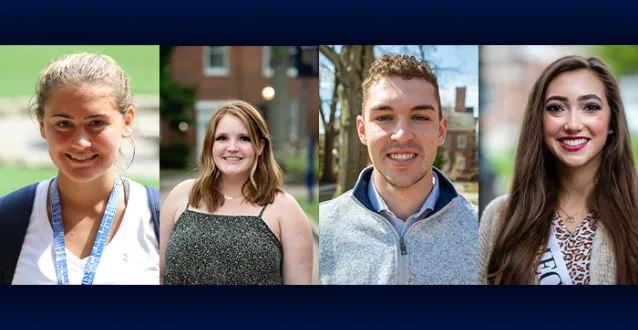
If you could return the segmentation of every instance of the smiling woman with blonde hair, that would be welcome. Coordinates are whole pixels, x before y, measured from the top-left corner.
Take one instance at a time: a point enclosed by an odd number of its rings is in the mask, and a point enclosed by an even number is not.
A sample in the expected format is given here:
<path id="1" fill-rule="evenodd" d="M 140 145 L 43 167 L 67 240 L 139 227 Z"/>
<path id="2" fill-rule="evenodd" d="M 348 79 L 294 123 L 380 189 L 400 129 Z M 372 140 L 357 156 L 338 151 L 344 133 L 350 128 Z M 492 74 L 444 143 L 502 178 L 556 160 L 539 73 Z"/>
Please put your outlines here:
<path id="1" fill-rule="evenodd" d="M 244 101 L 230 101 L 221 106 L 210 119 L 200 159 L 199 178 L 181 182 L 171 191 L 161 210 L 162 223 L 161 232 L 161 276 L 164 284 L 311 284 L 313 238 L 308 221 L 295 199 L 283 191 L 283 174 L 274 157 L 269 133 L 265 122 L 257 109 Z"/>
<path id="2" fill-rule="evenodd" d="M 600 59 L 569 56 L 555 61 L 545 69 L 531 90 L 518 144 L 510 194 L 493 200 L 485 209 L 480 225 L 479 255 L 483 281 L 490 284 L 638 284 L 638 182 L 627 121 L 617 82 L 608 67 Z"/>
<path id="3" fill-rule="evenodd" d="M 50 62 L 42 72 L 38 82 L 34 107 L 42 138 L 46 141 L 50 158 L 58 171 L 56 176 L 23 188 L 0 199 L 0 277 L 8 284 L 159 284 L 159 227 L 157 211 L 159 202 L 159 191 L 119 176 L 116 167 L 122 139 L 131 139 L 136 110 L 128 78 L 122 69 L 111 57 L 98 54 L 79 53 L 66 56 Z"/>

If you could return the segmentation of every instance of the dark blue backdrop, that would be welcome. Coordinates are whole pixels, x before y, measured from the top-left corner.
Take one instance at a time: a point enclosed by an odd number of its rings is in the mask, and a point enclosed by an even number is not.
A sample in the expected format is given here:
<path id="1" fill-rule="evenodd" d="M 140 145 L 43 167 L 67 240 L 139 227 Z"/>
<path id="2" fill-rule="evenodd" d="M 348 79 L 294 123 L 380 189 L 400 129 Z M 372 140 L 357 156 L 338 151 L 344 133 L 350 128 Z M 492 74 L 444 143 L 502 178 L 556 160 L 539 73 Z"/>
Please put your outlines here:
<path id="1" fill-rule="evenodd" d="M 638 3 L 566 1 L 521 1 L 504 4 L 491 4 L 484 1 L 299 1 L 295 2 L 249 1 L 236 2 L 222 1 L 137 2 L 116 0 L 99 2 L 23 1 L 5 1 L 0 10 L 0 44 L 142 44 L 189 45 L 444 44 L 621 44 L 638 43 Z M 219 329 L 240 328 L 319 329 L 438 329 L 442 328 L 465 329 L 504 329 L 569 327 L 602 329 L 635 326 L 637 287 L 631 287 L 416 287 L 324 286 L 306 287 L 0 287 L 0 329 L 69 328 L 115 329 L 119 328 L 182 329 L 204 328 Z"/>

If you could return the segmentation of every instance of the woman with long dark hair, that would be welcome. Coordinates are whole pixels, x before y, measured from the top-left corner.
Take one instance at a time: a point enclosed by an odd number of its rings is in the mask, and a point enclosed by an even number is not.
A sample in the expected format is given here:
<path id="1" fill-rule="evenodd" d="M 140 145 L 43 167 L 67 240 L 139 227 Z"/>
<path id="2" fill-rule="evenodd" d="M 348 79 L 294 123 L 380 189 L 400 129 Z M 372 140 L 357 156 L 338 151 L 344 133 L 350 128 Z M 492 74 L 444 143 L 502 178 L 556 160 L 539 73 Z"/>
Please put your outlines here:
<path id="1" fill-rule="evenodd" d="M 525 112 L 516 154 L 513 179 L 510 193 L 493 201 L 487 206 L 481 219 L 479 245 L 479 263 L 482 281 L 489 284 L 638 284 L 638 185 L 631 140 L 617 81 L 605 63 L 595 57 L 568 56 L 551 63 L 543 72 L 532 88 Z"/>

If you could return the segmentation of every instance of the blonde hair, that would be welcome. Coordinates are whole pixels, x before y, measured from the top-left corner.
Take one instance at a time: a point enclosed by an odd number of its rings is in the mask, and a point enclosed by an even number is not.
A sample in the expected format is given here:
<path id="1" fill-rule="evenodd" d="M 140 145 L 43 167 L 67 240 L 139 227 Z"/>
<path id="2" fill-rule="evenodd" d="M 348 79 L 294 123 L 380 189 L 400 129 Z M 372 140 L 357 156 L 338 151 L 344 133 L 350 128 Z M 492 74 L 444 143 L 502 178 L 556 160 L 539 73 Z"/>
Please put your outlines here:
<path id="1" fill-rule="evenodd" d="M 215 131 L 220 120 L 226 115 L 234 115 L 242 121 L 248 131 L 255 154 L 257 155 L 260 145 L 260 141 L 264 141 L 264 146 L 261 154 L 256 157 L 251 167 L 249 177 L 242 187 L 242 192 L 245 198 L 253 204 L 262 206 L 272 203 L 277 193 L 283 192 L 283 172 L 280 166 L 276 163 L 272 149 L 270 135 L 265 121 L 257 109 L 248 103 L 240 100 L 233 100 L 224 104 L 217 109 L 209 122 L 199 165 L 199 176 L 196 180 L 189 196 L 189 203 L 195 207 L 199 207 L 202 202 L 213 212 L 224 204 L 224 196 L 218 191 L 220 182 L 221 172 L 214 162 L 212 151 L 215 138 Z"/>
<path id="2" fill-rule="evenodd" d="M 129 79 L 121 67 L 110 57 L 105 55 L 86 53 L 78 53 L 64 56 L 48 63 L 40 75 L 36 89 L 35 113 L 40 118 L 44 118 L 44 107 L 52 92 L 57 88 L 63 86 L 79 86 L 85 84 L 102 84 L 112 87 L 112 98 L 116 105 L 117 110 L 124 115 L 130 107 L 134 107 L 134 98 L 131 91 Z"/>

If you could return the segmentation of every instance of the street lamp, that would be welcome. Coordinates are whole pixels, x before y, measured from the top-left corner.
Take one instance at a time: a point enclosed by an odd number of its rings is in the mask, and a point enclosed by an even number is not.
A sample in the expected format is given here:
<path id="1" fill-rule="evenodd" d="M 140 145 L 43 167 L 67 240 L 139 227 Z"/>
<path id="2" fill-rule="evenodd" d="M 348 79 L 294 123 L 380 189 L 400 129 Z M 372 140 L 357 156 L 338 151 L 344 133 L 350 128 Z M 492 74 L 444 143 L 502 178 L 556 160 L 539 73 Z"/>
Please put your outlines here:
<path id="1" fill-rule="evenodd" d="M 267 101 L 271 101 L 274 97 L 275 95 L 275 91 L 273 87 L 268 86 L 264 88 L 263 89 L 261 94 L 263 98 L 263 99 Z"/>

